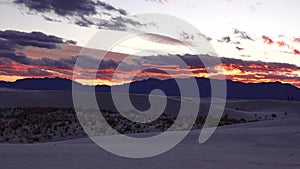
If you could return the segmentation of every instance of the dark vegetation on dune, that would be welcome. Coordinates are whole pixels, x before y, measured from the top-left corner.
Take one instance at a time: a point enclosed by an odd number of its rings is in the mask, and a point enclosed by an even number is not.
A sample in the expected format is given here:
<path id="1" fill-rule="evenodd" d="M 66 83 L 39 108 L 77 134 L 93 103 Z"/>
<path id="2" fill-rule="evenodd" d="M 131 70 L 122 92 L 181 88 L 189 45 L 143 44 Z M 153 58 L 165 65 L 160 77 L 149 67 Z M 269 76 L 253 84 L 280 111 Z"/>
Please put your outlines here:
<path id="1" fill-rule="evenodd" d="M 55 141 L 69 139 L 86 137 L 87 136 L 80 124 L 74 109 L 70 108 L 50 108 L 52 107 L 45 108 L 34 107 L 30 108 L 0 108 L 0 142 L 17 143 L 27 143 L 42 142 Z M 168 115 L 163 114 L 157 119 L 148 123 L 142 123 L 132 122 L 119 114 L 119 113 L 108 110 L 101 110 L 103 115 L 108 124 L 120 133 L 127 134 L 153 132 L 162 132 L 168 129 L 173 131 L 182 130 L 186 130 L 185 123 L 190 122 L 189 116 L 183 121 L 181 123 L 182 125 L 178 128 L 172 128 L 171 126 L 177 118 L 166 116 Z M 110 135 L 111 133 L 109 130 L 101 125 L 103 122 L 95 117 L 93 121 L 86 121 L 94 126 L 95 133 L 100 131 L 103 135 Z M 229 118 L 225 115 L 220 121 L 219 126 L 250 122 L 244 119 L 233 119 Z M 199 116 L 194 124 L 193 129 L 198 129 L 202 128 L 206 118 Z M 81 119 L 87 118 L 85 116 L 94 114 L 85 114 L 81 116 Z"/>

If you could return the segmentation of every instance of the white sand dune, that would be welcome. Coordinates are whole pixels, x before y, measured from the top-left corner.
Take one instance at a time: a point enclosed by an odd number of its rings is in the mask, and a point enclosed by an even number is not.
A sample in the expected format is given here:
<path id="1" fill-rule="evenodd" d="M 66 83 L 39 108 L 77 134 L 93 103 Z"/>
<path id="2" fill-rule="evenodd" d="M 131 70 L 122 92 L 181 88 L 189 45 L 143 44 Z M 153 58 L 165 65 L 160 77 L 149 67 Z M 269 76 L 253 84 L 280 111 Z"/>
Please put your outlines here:
<path id="1" fill-rule="evenodd" d="M 257 122 L 227 126 L 218 128 L 216 132 L 208 141 L 203 144 L 198 144 L 199 130 L 192 131 L 185 140 L 173 149 L 166 153 L 152 158 L 144 159 L 129 159 L 118 157 L 107 152 L 100 148 L 88 138 L 46 143 L 30 144 L 0 144 L 0 169 L 14 169 L 18 168 L 31 169 L 84 169 L 107 168 L 138 169 L 142 168 L 146 169 L 150 168 L 163 169 L 191 169 L 195 168 L 214 169 L 270 169 L 300 169 L 300 102 L 295 101 L 291 102 L 286 101 L 264 100 L 229 100 L 227 102 L 224 114 L 231 118 L 244 118 L 248 120 L 259 119 L 263 120 L 267 116 L 268 121 Z M 0 92 L 0 107 L 72 107 L 72 93 L 64 91 L 39 91 L 5 90 L 3 88 Z M 209 98 L 205 98 L 201 100 L 200 115 L 206 115 L 209 104 Z M 97 93 L 103 97 L 102 106 L 107 109 L 112 108 L 109 102 L 104 101 L 108 95 L 103 93 Z M 137 103 L 143 106 L 144 102 L 141 95 L 133 95 L 133 100 L 136 99 Z M 175 97 L 170 97 L 172 106 L 178 104 L 179 100 Z M 111 142 L 116 145 L 125 144 L 127 142 Z M 141 134 L 143 137 L 152 134 Z M 171 105 L 170 112 L 174 111 Z M 276 117 L 272 116 L 276 113 Z"/>
<path id="2" fill-rule="evenodd" d="M 8 169 L 14 169 L 18 168 L 29 169 L 83 169 L 107 168 L 138 169 L 142 168 L 147 169 L 153 168 L 160 169 L 164 169 L 168 168 L 173 169 L 199 168 L 210 169 L 271 169 L 296 169 L 300 168 L 300 119 L 296 118 L 277 120 L 235 125 L 223 127 L 219 127 L 214 135 L 205 143 L 201 145 L 197 142 L 200 130 L 192 131 L 184 141 L 176 147 L 165 154 L 151 158 L 145 159 L 128 159 L 115 156 L 103 150 L 97 146 L 88 139 L 80 139 L 39 144 L 0 144 L 0 160 L 1 168 Z M 120 144 L 126 144 L 125 142 Z"/>
<path id="3" fill-rule="evenodd" d="M 0 89 L 0 107 L 4 108 L 7 107 L 72 107 L 73 104 L 72 99 L 72 93 L 67 91 L 49 91 L 27 90 L 6 90 L 2 89 L 1 91 Z"/>
<path id="4" fill-rule="evenodd" d="M 228 115 L 229 118 L 243 118 L 249 120 L 254 120 L 259 118 L 263 120 L 268 116 L 267 119 L 270 119 L 272 114 L 276 114 L 276 118 L 296 117 L 300 117 L 299 111 L 300 109 L 300 101 L 295 101 L 291 102 L 287 101 L 269 100 L 227 100 L 226 107 L 223 115 Z M 68 108 L 73 107 L 72 92 L 66 91 L 47 91 L 25 90 L 12 90 L 0 89 L 0 108 L 11 107 L 51 107 Z M 101 97 L 101 108 L 106 109 L 114 110 L 113 106 L 109 100 L 109 93 L 97 93 L 97 97 Z M 200 111 L 199 115 L 206 116 L 210 105 L 210 98 L 202 98 L 201 100 Z M 148 96 L 142 95 L 131 95 L 132 99 L 137 105 L 141 107 L 145 107 L 145 100 L 148 100 Z M 167 112 L 177 112 L 180 100 L 175 97 L 169 97 L 170 102 L 171 106 L 169 106 Z M 187 100 L 193 102 L 192 100 Z"/>

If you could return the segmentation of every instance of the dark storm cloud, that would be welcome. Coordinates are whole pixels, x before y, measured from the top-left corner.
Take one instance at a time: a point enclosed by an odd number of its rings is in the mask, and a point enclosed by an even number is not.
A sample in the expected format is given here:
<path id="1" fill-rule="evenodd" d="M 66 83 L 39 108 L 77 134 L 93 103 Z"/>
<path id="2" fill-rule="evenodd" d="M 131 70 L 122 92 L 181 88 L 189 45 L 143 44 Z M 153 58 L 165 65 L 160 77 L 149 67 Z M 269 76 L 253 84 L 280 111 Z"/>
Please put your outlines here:
<path id="1" fill-rule="evenodd" d="M 67 0 L 15 0 L 14 3 L 19 4 L 25 5 L 28 8 L 37 12 L 43 13 L 52 12 L 53 12 L 58 15 L 63 16 L 83 15 L 86 16 L 93 15 L 97 14 L 97 8 L 99 7 L 103 9 L 103 10 L 114 11 L 124 15 L 128 14 L 122 9 L 118 9 L 107 3 L 106 2 L 89 0 L 71 0 L 73 1 Z"/>
<path id="2" fill-rule="evenodd" d="M 6 30 L 4 31 L 0 31 L 0 51 L 14 51 L 20 49 L 21 49 L 27 46 L 31 46 L 41 48 L 51 49 L 55 49 L 59 47 L 59 44 L 65 43 L 62 38 L 50 35 L 47 35 L 41 32 L 32 32 L 30 33 L 12 30 Z M 74 42 L 75 44 L 75 41 L 71 41 Z"/>
<path id="3" fill-rule="evenodd" d="M 60 19 L 66 20 L 71 23 L 76 24 L 80 26 L 87 27 L 94 26 L 102 29 L 121 30 L 126 30 L 128 26 L 140 26 L 141 23 L 127 17 L 128 14 L 126 10 L 119 8 L 117 8 L 108 3 L 102 1 L 96 0 L 75 0 L 71 1 L 67 0 L 15 0 L 13 4 L 24 6 L 30 11 L 34 11 L 34 13 L 28 11 L 28 14 L 38 14 L 48 21 L 60 22 L 64 21 Z"/>
<path id="4" fill-rule="evenodd" d="M 23 46 L 32 46 L 42 48 L 50 49 L 54 49 L 58 48 L 58 45 L 53 43 L 48 43 L 37 41 L 36 41 L 20 40 L 22 39 L 18 40 L 14 40 L 12 41 L 18 45 Z"/>
<path id="5" fill-rule="evenodd" d="M 232 65 L 234 69 L 235 68 L 242 70 L 240 71 L 263 71 L 267 72 L 272 71 L 282 71 L 289 72 L 296 71 L 300 69 L 300 67 L 297 66 L 292 64 L 284 63 L 269 62 L 255 61 L 247 61 L 239 59 L 227 58 L 223 58 L 225 57 L 221 58 L 222 63 L 228 66 Z"/>
<path id="6" fill-rule="evenodd" d="M 112 11 L 116 11 L 120 13 L 122 15 L 127 15 L 127 11 L 126 11 L 123 9 L 118 8 L 118 9 L 109 4 L 105 2 L 99 1 L 97 1 L 96 4 L 107 10 Z M 85 1 L 87 0 L 83 0 Z"/>
<path id="7" fill-rule="evenodd" d="M 77 62 L 77 65 L 80 67 L 88 69 L 94 69 L 95 67 L 95 63 L 98 63 L 99 61 L 99 59 L 89 56 L 85 55 L 82 55 L 78 56 L 74 56 L 67 58 L 62 58 L 58 60 L 58 62 L 63 63 L 69 65 L 75 65 L 78 58 L 79 56 L 81 62 Z M 99 65 L 99 68 L 102 69 L 116 69 L 119 64 L 120 64 L 120 61 L 116 61 L 111 59 L 106 59 L 108 60 L 102 60 Z"/>
<path id="8" fill-rule="evenodd" d="M 56 37 L 51 35 L 47 35 L 41 32 L 33 32 L 29 33 L 12 30 L 7 30 L 3 31 L 0 31 L 0 38 L 7 39 L 21 40 L 36 41 L 44 42 L 57 43 L 63 43 L 63 42 L 62 38 Z"/>
<path id="9" fill-rule="evenodd" d="M 122 66 L 120 70 L 127 72 L 139 70 L 144 68 L 145 66 L 154 68 L 156 67 L 164 69 L 168 69 L 180 71 L 189 68 L 209 68 L 213 69 L 221 64 L 217 60 L 217 58 L 212 56 L 206 55 L 191 55 L 187 54 L 185 55 L 164 55 L 141 57 L 135 57 L 131 58 L 128 62 L 122 62 Z M 63 69 L 72 70 L 79 56 L 85 62 L 81 62 L 78 66 L 85 69 L 94 69 L 94 63 L 98 63 L 98 59 L 90 56 L 86 56 L 82 55 L 78 56 L 72 56 L 68 58 L 52 59 L 44 57 L 36 59 L 30 58 L 22 53 L 18 53 L 10 51 L 0 51 L 1 59 L 1 64 L 10 64 L 13 62 L 24 65 L 43 67 Z M 227 68 L 234 69 L 238 69 L 242 72 L 256 71 L 257 72 L 266 72 L 266 73 L 270 71 L 279 72 L 279 71 L 290 72 L 296 71 L 300 69 L 300 67 L 292 64 L 282 63 L 277 63 L 257 61 L 245 61 L 241 59 L 237 59 L 221 57 L 220 60 L 223 65 Z M 117 61 L 112 59 L 107 59 L 100 62 L 99 68 L 104 70 L 111 69 L 116 69 L 120 65 L 121 61 Z M 178 59 L 182 60 L 186 65 L 182 65 L 178 60 Z M 203 64 L 204 59 L 206 65 Z"/>
<path id="10" fill-rule="evenodd" d="M 191 55 L 187 54 L 185 55 L 163 55 L 153 56 L 141 57 L 131 60 L 136 64 L 134 65 L 149 66 L 158 67 L 174 69 L 176 68 L 181 69 L 187 69 L 188 67 L 197 68 L 205 68 L 205 66 L 202 61 L 205 60 L 206 66 L 207 67 L 213 67 L 219 64 L 216 58 L 211 56 L 205 55 Z"/>
<path id="11" fill-rule="evenodd" d="M 258 61 L 247 61 L 239 59 L 220 57 L 221 62 L 217 62 L 215 57 L 207 55 L 163 55 L 143 57 L 135 57 L 129 58 L 121 63 L 121 61 L 117 61 L 109 58 L 102 60 L 98 69 L 95 70 L 94 63 L 98 63 L 98 59 L 90 56 L 81 55 L 58 59 L 42 58 L 37 59 L 29 58 L 25 55 L 26 54 L 7 51 L 1 53 L 0 62 L 0 75 L 12 76 L 14 75 L 30 77 L 55 77 L 57 76 L 71 79 L 73 75 L 73 69 L 77 59 L 80 57 L 85 61 L 77 65 L 81 68 L 78 74 L 80 74 L 87 79 L 93 78 L 93 73 L 97 73 L 96 78 L 110 81 L 113 74 L 117 71 L 123 75 L 118 77 L 117 81 L 121 83 L 127 80 L 127 76 L 130 74 L 141 73 L 136 77 L 141 79 L 148 77 L 159 78 L 164 79 L 170 76 L 165 72 L 169 72 L 176 77 L 189 77 L 187 72 L 192 72 L 197 77 L 209 77 L 208 72 L 213 73 L 218 73 L 221 67 L 224 71 L 226 78 L 246 82 L 280 81 L 293 84 L 299 86 L 299 76 L 296 74 L 300 67 L 292 64 L 280 63 L 274 63 Z M 182 65 L 177 59 L 181 59 L 187 65 Z M 205 60 L 206 66 L 201 62 Z"/>
<path id="12" fill-rule="evenodd" d="M 120 61 L 116 61 L 111 59 L 102 60 L 97 69 L 95 67 L 95 63 L 98 63 L 99 60 L 93 57 L 80 55 L 80 56 L 72 56 L 68 58 L 52 59 L 46 57 L 42 58 L 35 59 L 27 57 L 25 54 L 21 53 L 12 52 L 6 51 L 8 52 L 0 52 L 0 75 L 11 76 L 41 77 L 57 77 L 57 76 L 65 78 L 72 78 L 73 74 L 73 70 L 76 62 L 79 57 L 84 60 L 84 61 L 76 65 L 81 69 L 80 73 L 87 78 L 91 78 L 94 73 L 97 73 L 97 78 L 105 79 L 109 79 L 120 63 Z M 121 63 L 127 67 L 133 66 L 125 63 Z M 126 71 L 125 69 L 120 71 Z"/>
<path id="13" fill-rule="evenodd" d="M 13 50 L 18 47 L 17 46 L 16 44 L 11 42 L 11 41 L 0 39 L 0 51 L 3 51 L 1 52 L 6 51 L 6 52 L 9 51 L 15 51 Z"/>
<path id="14" fill-rule="evenodd" d="M 209 66 L 214 67 L 219 65 L 221 63 L 217 61 L 219 58 L 221 62 L 225 65 L 229 67 L 230 65 L 234 68 L 240 69 L 242 71 L 254 71 L 252 70 L 261 71 L 278 71 L 283 70 L 288 72 L 295 71 L 300 69 L 300 67 L 297 66 L 292 64 L 284 63 L 265 62 L 259 61 L 246 61 L 241 59 L 227 58 L 223 57 L 217 58 L 212 56 L 204 55 L 190 55 L 186 54 L 188 55 L 178 55 L 156 56 L 142 57 L 135 61 L 138 62 L 145 62 L 150 64 L 151 65 L 162 65 L 167 66 L 168 64 L 171 68 L 171 66 L 178 65 L 178 61 L 174 58 L 176 57 L 179 58 L 185 62 L 187 66 L 195 68 L 205 68 L 205 66 L 202 61 L 204 61 L 205 59 L 206 67 Z M 180 67 L 183 68 L 185 67 Z"/>
<path id="15" fill-rule="evenodd" d="M 70 69 L 73 67 L 72 65 L 68 63 L 63 60 L 55 60 L 47 58 L 42 58 L 36 59 L 28 58 L 25 54 L 19 53 L 18 52 L 18 56 L 15 52 L 0 52 L 0 55 L 2 59 L 5 58 L 15 62 L 19 64 L 25 65 L 38 66 L 46 66 L 59 68 L 63 68 Z"/>
<path id="16" fill-rule="evenodd" d="M 54 59 L 46 58 L 46 57 L 35 59 L 30 58 L 26 56 L 26 55 L 22 53 L 18 53 L 18 57 L 15 52 L 0 52 L 0 54 L 3 64 L 6 63 L 10 62 L 15 62 L 19 64 L 33 66 L 64 69 L 72 70 L 73 69 L 77 59 L 79 56 L 72 56 L 68 58 Z M 79 57 L 83 58 L 84 62 L 77 65 L 83 68 L 89 69 L 93 69 L 94 67 L 94 63 L 98 63 L 97 59 L 90 56 L 81 56 Z M 99 66 L 100 69 L 116 69 L 120 62 L 109 59 L 110 60 L 102 60 Z"/>

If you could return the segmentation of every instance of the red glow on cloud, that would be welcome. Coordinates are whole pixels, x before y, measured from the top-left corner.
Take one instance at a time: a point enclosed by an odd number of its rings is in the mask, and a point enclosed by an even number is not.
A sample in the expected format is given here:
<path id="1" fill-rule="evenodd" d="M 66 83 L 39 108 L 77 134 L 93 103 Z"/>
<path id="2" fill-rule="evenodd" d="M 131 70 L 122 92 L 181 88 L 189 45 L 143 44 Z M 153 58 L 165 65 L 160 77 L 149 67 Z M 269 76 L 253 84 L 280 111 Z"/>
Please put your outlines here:
<path id="1" fill-rule="evenodd" d="M 218 75 L 216 71 L 209 74 L 203 65 L 194 64 L 194 60 L 189 60 L 190 66 L 185 67 L 177 65 L 176 62 L 167 60 L 161 61 L 151 60 L 139 60 L 139 56 L 133 60 L 138 61 L 131 65 L 128 61 L 129 67 L 125 70 L 117 70 L 113 67 L 108 67 L 97 70 L 82 67 L 74 77 L 83 77 L 80 82 L 112 85 L 126 83 L 130 82 L 128 77 L 133 74 L 137 74 L 136 80 L 146 79 L 150 77 L 157 78 L 162 80 L 170 78 L 184 78 L 193 76 L 196 77 L 213 78 Z M 300 88 L 299 67 L 286 64 L 258 62 L 253 62 L 238 60 L 227 60 L 220 65 L 212 65 L 212 69 L 222 68 L 227 79 L 248 83 L 273 82 L 278 81 L 292 84 Z M 73 70 L 72 63 L 68 62 L 70 66 L 60 66 L 60 64 L 41 64 L 22 62 L 24 63 L 18 62 L 19 58 L 14 60 L 0 58 L 0 80 L 12 81 L 16 79 L 27 78 L 41 78 L 46 77 L 50 78 L 57 77 L 73 79 Z M 42 50 L 36 47 L 27 47 L 23 52 L 15 52 L 15 56 L 21 57 L 22 56 L 32 59 L 41 59 L 37 56 L 45 56 L 49 59 L 59 62 L 59 59 L 65 59 L 71 56 L 76 56 L 82 48 L 69 45 L 62 45 L 61 50 L 55 49 L 51 50 L 47 49 Z M 129 55 L 110 52 L 106 57 L 107 60 L 120 61 Z M 274 44 L 282 47 L 289 46 L 283 41 L 274 41 L 266 36 L 264 36 L 264 42 L 268 44 Z M 300 55 L 300 51 L 294 48 L 289 47 L 290 52 L 296 55 Z M 120 74 L 112 83 L 112 77 L 115 72 Z M 102 51 L 90 49 L 92 54 L 97 54 Z M 92 79 L 95 72 L 97 73 L 95 83 Z M 243 48 L 236 46 L 236 50 L 245 50 Z M 141 67 L 146 68 L 145 71 L 139 71 Z M 168 74 L 170 71 L 171 75 Z"/>
<path id="2" fill-rule="evenodd" d="M 267 36 L 263 35 L 265 36 L 262 36 L 262 37 L 264 41 L 264 43 L 269 44 L 273 44 L 274 42 L 272 39 Z"/>
<path id="3" fill-rule="evenodd" d="M 300 51 L 296 49 L 294 49 L 293 52 L 293 54 L 298 55 L 300 55 Z"/>
<path id="4" fill-rule="evenodd" d="M 287 44 L 286 42 L 282 41 L 275 41 L 273 40 L 267 36 L 263 36 L 262 38 L 263 38 L 264 43 L 271 45 L 276 43 L 279 47 L 286 47 L 291 50 L 293 51 L 289 52 L 286 53 L 290 53 L 296 55 L 300 55 L 300 54 L 299 50 L 294 48 L 294 47 Z M 300 38 L 295 38 L 293 41 L 293 42 L 298 43 L 300 43 Z"/>
<path id="5" fill-rule="evenodd" d="M 282 47 L 286 47 L 285 46 L 289 48 L 289 45 L 287 44 L 283 41 L 277 41 L 278 46 Z"/>
<path id="6" fill-rule="evenodd" d="M 294 41 L 296 43 L 300 43 L 300 38 L 295 38 Z"/>
<path id="7" fill-rule="evenodd" d="M 19 52 L 15 52 L 15 56 L 19 57 L 23 55 L 23 54 Z"/>
<path id="8" fill-rule="evenodd" d="M 294 85 L 300 88 L 300 79 L 297 74 L 294 73 L 298 71 L 298 68 L 283 67 L 262 63 L 258 64 L 254 63 L 247 65 L 242 65 L 238 63 L 230 63 L 226 64 L 222 63 L 224 64 L 214 66 L 217 68 L 222 68 L 227 79 L 248 83 L 273 82 L 279 81 L 283 83 L 289 83 Z M 150 64 L 144 64 L 144 67 L 149 67 L 149 69 L 141 72 L 137 69 L 118 71 L 120 75 L 117 79 L 114 79 L 114 83 L 122 84 L 123 83 L 128 82 L 126 75 L 137 74 L 136 80 L 139 80 L 149 78 L 149 77 L 156 78 L 163 80 L 170 78 L 179 78 L 190 77 L 191 75 L 195 77 L 202 77 L 206 78 L 213 77 L 214 75 L 207 73 L 206 69 L 202 67 L 195 67 L 181 68 L 174 65 L 166 65 L 162 66 Z M 5 76 L 9 78 L 10 76 L 14 77 L 16 76 L 24 78 L 37 78 L 50 77 L 48 78 L 58 77 L 70 79 L 73 79 L 73 70 L 61 68 L 49 67 L 43 66 L 25 65 L 14 62 L 11 64 L 0 64 L 0 70 L 6 70 L 6 73 L 1 73 L 0 76 Z M 105 84 L 112 85 L 112 75 L 117 71 L 111 68 L 103 69 L 96 70 L 97 74 L 95 82 L 98 84 Z M 81 73 L 84 73 L 83 79 L 79 80 L 79 82 L 83 82 L 92 81 L 92 76 L 89 76 L 89 73 L 94 73 L 95 70 L 86 69 L 82 69 L 78 76 L 79 78 L 82 77 Z M 159 66 L 157 71 L 151 68 L 151 67 Z M 171 70 L 172 70 L 172 74 L 164 73 Z M 192 74 L 186 73 L 188 71 L 192 72 Z M 299 54 L 299 51 L 294 51 Z"/>
<path id="9" fill-rule="evenodd" d="M 240 50 L 244 50 L 244 48 L 238 47 L 235 48 L 240 51 Z"/>

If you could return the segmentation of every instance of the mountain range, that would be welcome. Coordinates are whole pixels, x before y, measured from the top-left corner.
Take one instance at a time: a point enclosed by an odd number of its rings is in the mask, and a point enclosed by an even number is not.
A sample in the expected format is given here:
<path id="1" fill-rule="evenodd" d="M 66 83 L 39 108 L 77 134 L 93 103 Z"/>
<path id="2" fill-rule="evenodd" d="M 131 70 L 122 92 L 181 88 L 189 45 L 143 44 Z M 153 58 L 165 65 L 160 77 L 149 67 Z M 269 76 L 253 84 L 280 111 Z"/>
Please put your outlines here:
<path id="1" fill-rule="evenodd" d="M 227 99 L 259 99 L 282 100 L 300 100 L 300 89 L 292 85 L 288 84 L 284 84 L 279 82 L 261 83 L 249 83 L 235 82 L 230 80 L 226 80 L 227 84 Z M 73 81 L 68 79 L 56 78 L 29 78 L 25 79 L 18 80 L 14 82 L 10 82 L 0 81 L 0 87 L 3 88 L 15 89 L 30 90 L 49 90 L 68 91 L 72 91 L 72 85 Z M 180 96 L 180 91 L 175 79 L 161 80 L 150 78 L 145 80 L 144 80 L 116 86 L 113 85 L 114 91 L 121 92 L 125 92 L 126 87 L 129 87 L 129 93 L 134 94 L 148 94 L 154 89 L 161 89 L 168 96 Z M 210 80 L 205 78 L 196 78 L 201 98 L 202 97 L 211 97 L 211 91 Z M 105 85 L 99 85 L 95 86 L 95 92 L 110 92 L 112 87 Z M 86 88 L 92 88 L 94 86 L 85 86 L 79 83 L 74 82 L 75 86 Z M 189 87 L 187 79 L 176 79 L 181 81 L 184 86 Z M 195 96 L 195 91 L 190 91 L 184 96 Z"/>

